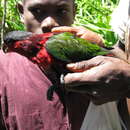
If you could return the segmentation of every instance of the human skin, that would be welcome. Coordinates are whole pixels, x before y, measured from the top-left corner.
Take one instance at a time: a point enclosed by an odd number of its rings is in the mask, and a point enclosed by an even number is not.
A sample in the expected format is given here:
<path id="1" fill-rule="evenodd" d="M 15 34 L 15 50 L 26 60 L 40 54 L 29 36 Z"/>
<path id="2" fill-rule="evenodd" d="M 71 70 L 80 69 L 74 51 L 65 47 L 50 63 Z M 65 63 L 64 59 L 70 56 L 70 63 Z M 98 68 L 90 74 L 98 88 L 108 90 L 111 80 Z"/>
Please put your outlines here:
<path id="1" fill-rule="evenodd" d="M 89 93 L 91 96 L 91 100 L 96 104 L 102 104 L 107 102 L 116 100 L 127 96 L 128 94 L 129 87 L 130 81 L 129 82 L 130 76 L 130 67 L 129 63 L 130 61 L 130 57 L 127 61 L 125 54 L 122 49 L 117 46 L 119 45 L 115 45 L 112 50 L 109 51 L 113 54 L 113 57 L 103 56 L 98 56 L 91 59 L 87 61 L 83 61 L 76 63 L 68 64 L 67 67 L 73 73 L 68 73 L 64 78 L 64 83 L 68 91 L 74 91 L 82 93 Z M 57 32 L 68 31 L 73 33 L 87 40 L 85 36 L 84 38 L 84 32 L 81 36 L 81 31 L 76 29 L 65 27 L 61 29 L 61 27 L 60 27 L 53 28 L 52 32 Z M 89 92 L 87 91 L 91 88 L 94 91 Z M 103 46 L 101 41 L 99 45 Z M 101 88 L 99 89 L 97 91 L 97 88 Z M 96 90 L 96 95 L 95 93 Z"/>
<path id="2" fill-rule="evenodd" d="M 75 9 L 74 4 L 72 0 L 26 0 L 23 2 L 24 6 L 22 4 L 18 4 L 18 7 L 23 17 L 24 24 L 26 25 L 27 31 L 33 32 L 36 33 L 41 33 L 50 32 L 53 27 L 60 26 L 69 26 L 73 23 L 75 14 Z"/>
<path id="3" fill-rule="evenodd" d="M 130 65 L 128 64 L 124 61 L 117 58 L 101 56 L 99 56 L 87 61 L 83 61 L 79 63 L 69 64 L 68 63 L 67 68 L 71 70 L 76 73 L 70 73 L 65 76 L 64 79 L 66 86 L 68 86 L 67 89 L 76 90 L 76 89 L 78 86 L 82 86 L 80 90 L 82 91 L 80 92 L 87 90 L 86 86 L 87 87 L 91 86 L 93 92 L 91 93 L 93 97 L 92 100 L 95 104 L 100 104 L 116 100 L 121 98 L 126 97 L 129 89 L 129 85 L 130 81 L 129 82 L 130 74 Z M 79 73 L 78 71 L 79 69 L 83 71 Z M 93 93 L 94 91 L 94 90 L 98 93 Z M 99 88 L 101 89 L 96 89 Z"/>

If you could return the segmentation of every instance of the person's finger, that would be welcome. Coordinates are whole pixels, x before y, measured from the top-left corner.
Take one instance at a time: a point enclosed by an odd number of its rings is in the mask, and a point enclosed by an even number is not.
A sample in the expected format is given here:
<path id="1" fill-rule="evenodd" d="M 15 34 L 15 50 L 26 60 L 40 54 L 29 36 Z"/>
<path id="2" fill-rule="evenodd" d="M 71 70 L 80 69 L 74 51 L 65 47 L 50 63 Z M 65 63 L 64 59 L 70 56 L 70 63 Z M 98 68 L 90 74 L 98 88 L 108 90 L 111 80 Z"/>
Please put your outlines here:
<path id="1" fill-rule="evenodd" d="M 53 33 L 57 33 L 68 32 L 75 33 L 76 31 L 77 30 L 73 27 L 65 26 L 59 26 L 61 27 L 56 27 L 51 30 Z"/>
<path id="2" fill-rule="evenodd" d="M 105 65 L 101 65 L 101 66 L 94 67 L 90 69 L 83 72 L 73 73 L 69 73 L 66 75 L 65 75 L 64 79 L 64 83 L 68 86 L 75 86 L 87 84 L 91 84 L 95 85 L 93 84 L 97 85 L 99 82 L 99 78 L 103 77 L 107 72 L 106 70 L 103 70 L 103 67 L 105 67 Z"/>
<path id="3" fill-rule="evenodd" d="M 66 65 L 68 66 L 66 66 L 68 70 L 72 71 L 73 72 L 82 72 L 86 70 L 91 68 L 92 67 L 94 66 L 92 65 L 88 65 L 85 60 L 84 63 L 82 60 L 82 62 L 72 63 Z"/>
<path id="4" fill-rule="evenodd" d="M 99 45 L 100 46 L 104 47 L 106 45 L 103 44 L 103 40 L 101 36 L 94 32 L 88 29 L 81 26 L 72 27 L 66 26 L 62 26 L 60 27 L 56 27 L 51 30 L 53 33 L 59 33 L 66 32 L 70 32 L 81 38 L 82 38 L 88 41 Z"/>
<path id="5" fill-rule="evenodd" d="M 92 59 L 79 62 L 67 64 L 66 68 L 67 66 L 67 70 L 68 68 L 70 71 L 77 72 L 82 72 L 91 68 L 99 65 L 103 63 L 104 63 L 104 61 L 106 57 L 102 56 L 98 56 L 93 58 Z"/>

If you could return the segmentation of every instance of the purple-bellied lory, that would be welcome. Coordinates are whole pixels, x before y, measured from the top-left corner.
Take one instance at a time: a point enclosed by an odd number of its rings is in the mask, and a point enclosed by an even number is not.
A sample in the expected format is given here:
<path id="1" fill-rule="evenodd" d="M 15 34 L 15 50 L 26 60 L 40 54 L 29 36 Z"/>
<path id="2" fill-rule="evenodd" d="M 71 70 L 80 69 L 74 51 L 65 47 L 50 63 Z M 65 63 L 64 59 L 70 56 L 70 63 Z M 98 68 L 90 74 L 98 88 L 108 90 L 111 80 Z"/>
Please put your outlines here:
<path id="1" fill-rule="evenodd" d="M 57 72 L 58 71 L 61 73 L 65 73 L 61 71 L 65 69 L 65 66 L 68 63 L 80 61 L 89 59 L 98 55 L 108 55 L 109 53 L 109 51 L 104 49 L 104 48 L 98 46 L 98 45 L 91 43 L 86 40 L 79 38 L 72 34 L 68 32 L 66 32 L 58 34 L 49 33 L 39 34 L 35 34 L 30 32 L 20 31 L 12 31 L 7 34 L 4 39 L 5 45 L 4 45 L 7 50 L 7 52 L 11 52 L 13 51 L 21 54 L 25 56 L 35 63 L 39 64 L 38 65 L 43 67 L 44 69 L 45 70 L 52 65 L 54 65 Z M 64 69 L 60 68 L 59 67 L 59 63 L 60 64 L 64 65 L 60 67 L 64 67 Z"/>

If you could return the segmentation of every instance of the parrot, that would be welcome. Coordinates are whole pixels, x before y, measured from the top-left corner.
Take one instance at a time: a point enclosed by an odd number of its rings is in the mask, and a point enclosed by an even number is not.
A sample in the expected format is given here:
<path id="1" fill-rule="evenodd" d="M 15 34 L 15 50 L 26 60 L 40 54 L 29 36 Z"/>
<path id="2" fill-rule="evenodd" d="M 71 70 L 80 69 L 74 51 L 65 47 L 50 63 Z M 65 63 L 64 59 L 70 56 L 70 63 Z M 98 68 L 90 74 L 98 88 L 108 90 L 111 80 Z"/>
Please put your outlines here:
<path id="1" fill-rule="evenodd" d="M 4 38 L 4 49 L 7 53 L 12 52 L 16 52 L 20 54 L 25 56 L 33 62 L 37 64 L 39 65 L 37 66 L 42 66 L 45 70 L 49 67 L 55 66 L 56 71 L 61 74 L 68 72 L 63 70 L 68 70 L 64 67 L 69 63 L 76 62 L 84 60 L 87 60 L 99 55 L 110 55 L 110 51 L 106 49 L 90 42 L 84 39 L 80 38 L 69 32 L 55 33 L 57 34 L 50 32 L 41 34 L 37 34 L 29 32 L 23 31 L 12 31 L 8 33 L 7 33 L 5 37 Z M 47 97 L 50 101 L 52 99 L 53 91 L 58 87 L 54 87 L 57 85 L 54 85 L 48 90 Z M 60 72 L 60 68 L 61 66 L 61 70 Z"/>

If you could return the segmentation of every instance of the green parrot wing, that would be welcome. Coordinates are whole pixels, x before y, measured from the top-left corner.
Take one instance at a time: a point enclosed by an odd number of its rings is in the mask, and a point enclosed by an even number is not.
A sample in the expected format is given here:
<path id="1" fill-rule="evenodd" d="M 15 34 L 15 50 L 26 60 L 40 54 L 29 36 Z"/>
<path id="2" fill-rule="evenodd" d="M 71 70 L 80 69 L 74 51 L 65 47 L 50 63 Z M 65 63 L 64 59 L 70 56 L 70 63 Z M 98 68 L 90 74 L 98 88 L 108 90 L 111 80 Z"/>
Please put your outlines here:
<path id="1" fill-rule="evenodd" d="M 73 62 L 84 60 L 86 60 L 98 55 L 105 55 L 109 53 L 108 51 L 103 48 L 102 48 L 95 44 L 93 44 L 81 38 L 79 38 L 68 32 L 64 32 L 66 33 L 62 33 L 52 36 L 46 43 L 46 48 L 49 53 L 54 57 L 59 60 L 64 61 L 68 63 Z"/>

